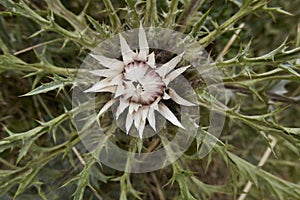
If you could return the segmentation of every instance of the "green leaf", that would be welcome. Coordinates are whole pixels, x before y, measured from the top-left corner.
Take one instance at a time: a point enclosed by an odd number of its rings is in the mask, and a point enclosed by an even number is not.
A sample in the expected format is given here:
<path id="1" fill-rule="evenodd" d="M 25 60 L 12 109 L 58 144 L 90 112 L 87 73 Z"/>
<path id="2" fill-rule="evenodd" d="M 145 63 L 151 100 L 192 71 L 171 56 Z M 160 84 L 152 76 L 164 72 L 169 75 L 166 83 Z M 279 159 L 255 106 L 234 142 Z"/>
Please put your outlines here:
<path id="1" fill-rule="evenodd" d="M 35 136 L 39 136 L 46 132 L 46 130 L 42 127 L 40 126 L 25 132 L 12 135 L 1 140 L 0 143 L 0 152 L 2 152 L 7 149 L 10 148 L 12 148 L 18 146 L 21 142 L 23 143 L 27 140 Z"/>
<path id="2" fill-rule="evenodd" d="M 65 86 L 69 85 L 73 85 L 74 83 L 69 79 L 65 79 L 55 78 L 54 81 L 47 83 L 43 84 L 40 86 L 27 93 L 21 96 L 30 96 L 39 94 L 44 93 L 46 93 L 50 91 L 58 89 L 58 91 L 59 91 L 65 87 Z"/>
<path id="3" fill-rule="evenodd" d="M 279 65 L 279 69 L 280 68 L 286 71 L 287 71 L 293 75 L 294 75 L 299 78 L 300 78 L 300 74 L 294 69 L 298 69 L 295 67 L 290 63 L 283 63 Z"/>
<path id="4" fill-rule="evenodd" d="M 99 34 L 101 34 L 102 37 L 107 38 L 109 37 L 109 33 L 105 30 L 105 28 L 100 25 L 98 21 L 97 21 L 92 17 L 88 15 L 86 15 L 86 16 L 88 20 L 93 26 Z"/>
<path id="5" fill-rule="evenodd" d="M 194 36 L 195 36 L 198 31 L 199 33 L 199 29 L 200 31 L 203 25 L 204 25 L 209 14 L 211 10 L 210 8 L 207 12 L 206 12 L 201 16 L 193 27 L 191 32 L 189 33 Z"/>
<path id="6" fill-rule="evenodd" d="M 75 197 L 72 199 L 77 200 L 83 200 L 83 197 L 85 189 L 90 183 L 89 182 L 90 170 L 91 168 L 94 164 L 95 163 L 95 159 L 92 157 L 90 157 L 90 158 L 86 164 L 83 169 L 78 176 L 77 187 L 73 195 Z"/>
<path id="7" fill-rule="evenodd" d="M 14 200 L 15 199 L 21 194 L 29 187 L 34 184 L 34 178 L 35 178 L 37 174 L 43 166 L 44 165 L 39 165 L 41 166 L 36 166 L 36 168 L 33 168 L 29 170 L 26 174 L 23 174 L 22 179 L 22 181 L 21 181 L 17 190 L 14 196 Z"/>
<path id="8" fill-rule="evenodd" d="M 284 180 L 273 175 L 255 166 L 230 152 L 227 152 L 227 154 L 230 159 L 235 166 L 239 169 L 241 173 L 245 173 L 249 176 L 250 180 L 254 181 L 255 182 L 257 187 L 259 187 L 258 182 L 258 178 L 266 184 L 274 193 L 280 200 L 284 200 L 289 198 L 288 197 L 297 199 L 300 195 L 300 185 L 295 184 Z"/>

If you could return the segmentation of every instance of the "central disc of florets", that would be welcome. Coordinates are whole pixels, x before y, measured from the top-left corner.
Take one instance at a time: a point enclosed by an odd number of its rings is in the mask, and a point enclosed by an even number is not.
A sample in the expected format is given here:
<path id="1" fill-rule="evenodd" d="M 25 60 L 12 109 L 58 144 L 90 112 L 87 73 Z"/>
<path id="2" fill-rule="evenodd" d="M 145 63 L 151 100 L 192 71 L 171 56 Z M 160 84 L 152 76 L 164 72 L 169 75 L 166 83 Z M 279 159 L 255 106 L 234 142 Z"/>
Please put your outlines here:
<path id="1" fill-rule="evenodd" d="M 154 102 L 157 98 L 162 96 L 164 93 L 165 85 L 162 79 L 157 72 L 154 71 L 146 62 L 140 61 L 134 61 L 125 66 L 125 69 L 123 73 L 124 77 L 123 81 L 126 91 L 125 96 L 131 100 L 129 101 L 136 103 L 144 105 L 149 105 Z"/>

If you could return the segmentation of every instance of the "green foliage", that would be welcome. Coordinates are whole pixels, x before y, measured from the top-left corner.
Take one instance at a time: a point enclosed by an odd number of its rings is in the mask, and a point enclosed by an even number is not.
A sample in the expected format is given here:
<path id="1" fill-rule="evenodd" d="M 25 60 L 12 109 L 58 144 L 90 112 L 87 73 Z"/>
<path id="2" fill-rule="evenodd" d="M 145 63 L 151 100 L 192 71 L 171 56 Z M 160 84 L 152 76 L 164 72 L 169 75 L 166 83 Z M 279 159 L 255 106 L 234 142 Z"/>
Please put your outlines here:
<path id="1" fill-rule="evenodd" d="M 128 0 L 122 1 L 110 0 L 98 1 L 32 0 L 0 0 L 0 121 L 2 128 L 0 135 L 0 199 L 180 199 L 237 199 L 242 192 L 246 183 L 251 180 L 253 186 L 247 195 L 247 199 L 299 199 L 300 193 L 299 151 L 300 143 L 300 46 L 299 2 L 295 1 L 236 0 L 224 1 L 198 0 L 154 0 L 144 1 Z M 164 27 L 180 31 L 193 37 L 207 50 L 215 61 L 209 67 L 216 67 L 225 74 L 223 80 L 226 90 L 226 99 L 224 104 L 210 95 L 201 81 L 189 77 L 196 92 L 201 109 L 199 134 L 184 156 L 169 166 L 158 171 L 144 174 L 122 173 L 101 165 L 95 157 L 84 150 L 73 121 L 78 114 L 78 108 L 71 108 L 71 90 L 79 84 L 74 79 L 84 57 L 100 42 L 116 34 L 139 26 L 140 21 L 146 26 Z M 111 122 L 109 115 L 105 115 L 102 120 L 108 133 L 103 139 L 99 148 L 106 148 L 105 141 L 110 140 L 129 151 L 144 152 L 151 151 L 167 144 L 167 139 L 160 141 L 146 139 L 142 142 L 128 139 L 126 135 L 121 136 L 115 124 Z M 217 112 L 226 112 L 226 122 L 221 137 L 217 140 L 208 130 L 207 123 L 209 119 L 208 111 L 213 103 Z M 199 158 L 199 145 L 211 146 L 211 141 L 218 141 L 206 158 Z M 272 154 L 264 165 L 257 166 L 268 146 L 272 148 Z M 102 105 L 107 100 L 104 94 L 97 103 Z M 272 147 L 270 137 L 276 138 L 277 144 Z M 87 130 L 94 119 L 90 119 L 83 130 Z M 89 101 L 83 107 L 90 110 Z M 133 158 L 128 158 L 128 166 Z M 167 153 L 172 154 L 170 147 Z"/>

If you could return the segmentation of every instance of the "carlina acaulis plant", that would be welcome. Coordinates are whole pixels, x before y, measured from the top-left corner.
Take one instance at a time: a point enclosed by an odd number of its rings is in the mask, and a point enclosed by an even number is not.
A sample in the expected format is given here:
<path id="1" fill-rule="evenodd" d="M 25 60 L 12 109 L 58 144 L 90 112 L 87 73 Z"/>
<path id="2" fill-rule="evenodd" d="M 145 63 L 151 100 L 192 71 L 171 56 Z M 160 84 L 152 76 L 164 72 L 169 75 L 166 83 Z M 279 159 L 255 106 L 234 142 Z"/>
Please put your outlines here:
<path id="1" fill-rule="evenodd" d="M 89 199 L 106 200 L 110 199 L 131 200 L 135 199 L 156 200 L 182 199 L 187 200 L 255 200 L 264 199 L 295 200 L 300 199 L 299 171 L 300 121 L 300 17 L 299 1 L 261 0 L 237 0 L 223 1 L 201 0 L 124 0 L 118 1 L 108 0 L 98 1 L 80 0 L 76 1 L 56 0 L 0 0 L 0 200 L 18 200 L 35 199 L 52 200 L 67 199 L 82 200 Z M 187 50 L 176 53 L 167 50 L 153 49 L 150 43 L 152 39 L 146 28 L 166 29 L 186 35 L 208 52 L 210 62 L 198 63 L 206 69 L 217 69 L 222 75 L 221 81 L 225 91 L 224 98 L 216 92 L 220 84 L 207 85 L 201 75 L 195 75 L 194 64 L 188 63 Z M 149 163 L 149 168 L 160 162 L 159 170 L 144 173 L 132 173 L 132 163 L 146 160 L 161 149 L 165 150 L 164 156 L 151 158 L 157 162 Z M 120 57 L 112 57 L 93 50 L 101 43 L 116 36 Z M 196 133 L 188 149 L 182 152 L 180 146 L 172 145 L 174 140 L 179 138 L 182 143 L 189 139 L 190 128 L 184 120 L 188 121 L 190 117 L 198 118 Z M 183 76 L 191 86 L 196 99 L 189 98 L 172 86 Z M 97 153 L 115 152 L 117 148 L 121 153 L 105 158 L 118 164 L 125 163 L 123 171 L 104 164 Z M 81 68 L 87 57 L 95 65 L 85 71 Z M 82 98 L 75 102 L 73 94 L 78 88 L 82 90 Z M 133 30 L 137 30 L 136 43 L 126 36 Z M 216 126 L 220 115 L 225 116 L 224 127 Z M 87 150 L 82 138 L 88 138 L 93 151 Z M 101 134 L 101 139 L 89 134 L 97 129 Z M 82 115 L 82 110 L 93 111 L 96 115 Z M 193 110 L 195 116 L 184 115 L 184 110 Z M 84 74 L 89 81 L 76 79 L 79 74 Z M 202 156 L 201 149 L 211 149 L 206 156 Z M 220 137 L 213 134 L 214 129 L 220 131 Z M 149 129 L 156 134 L 149 136 Z M 166 121 L 160 127 L 160 119 Z M 201 55 L 195 51 L 194 58 Z M 172 41 L 179 38 L 167 38 Z M 209 114 L 215 112 L 214 118 Z"/>

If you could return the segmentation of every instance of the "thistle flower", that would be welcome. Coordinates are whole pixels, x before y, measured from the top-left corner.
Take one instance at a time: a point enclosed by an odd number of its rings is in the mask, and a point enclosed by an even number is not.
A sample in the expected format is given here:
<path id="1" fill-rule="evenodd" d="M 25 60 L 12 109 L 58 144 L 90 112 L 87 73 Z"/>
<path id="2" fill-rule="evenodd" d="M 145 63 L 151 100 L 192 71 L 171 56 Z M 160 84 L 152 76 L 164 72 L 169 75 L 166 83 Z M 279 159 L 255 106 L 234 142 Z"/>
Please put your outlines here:
<path id="1" fill-rule="evenodd" d="M 109 92 L 114 94 L 112 99 L 105 104 L 100 110 L 99 115 L 101 115 L 105 112 L 115 103 L 119 100 L 119 104 L 116 111 L 116 119 L 128 108 L 128 112 L 126 118 L 125 127 L 128 135 L 133 123 L 139 134 L 140 138 L 142 138 L 144 129 L 147 121 L 154 131 L 156 132 L 155 111 L 158 111 L 162 116 L 173 124 L 183 129 L 183 126 L 172 112 L 161 100 L 171 99 L 178 104 L 186 106 L 193 106 L 196 105 L 186 100 L 177 94 L 176 91 L 169 86 L 170 83 L 190 67 L 190 65 L 176 69 L 175 68 L 182 58 L 183 54 L 178 55 L 166 63 L 159 67 L 155 64 L 155 56 L 154 52 L 149 54 L 149 47 L 144 28 L 140 25 L 138 38 L 139 40 L 139 51 L 134 52 L 130 48 L 123 36 L 119 33 L 122 57 L 123 61 L 99 55 L 91 54 L 104 68 L 104 69 L 89 71 L 93 74 L 97 76 L 103 77 L 103 79 L 96 83 L 84 92 Z"/>

